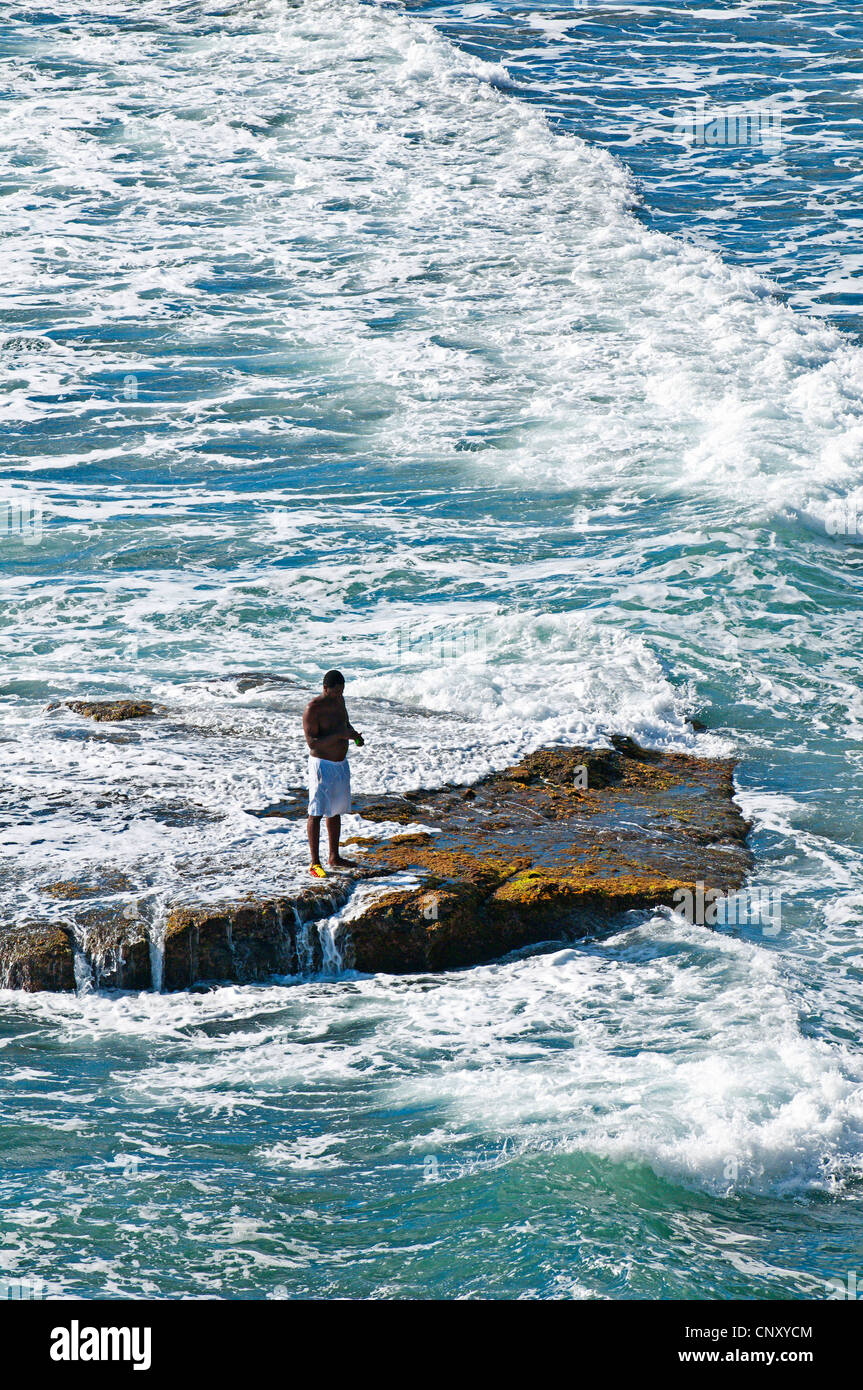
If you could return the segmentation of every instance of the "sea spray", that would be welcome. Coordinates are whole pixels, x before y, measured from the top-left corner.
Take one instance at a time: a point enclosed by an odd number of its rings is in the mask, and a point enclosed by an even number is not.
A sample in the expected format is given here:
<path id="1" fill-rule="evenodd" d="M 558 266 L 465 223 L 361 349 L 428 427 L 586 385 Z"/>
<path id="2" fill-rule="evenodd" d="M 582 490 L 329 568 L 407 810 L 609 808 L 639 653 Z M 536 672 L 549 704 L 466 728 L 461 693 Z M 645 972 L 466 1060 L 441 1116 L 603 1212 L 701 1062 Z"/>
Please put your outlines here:
<path id="1" fill-rule="evenodd" d="M 167 890 L 162 889 L 140 898 L 127 908 L 124 914 L 128 920 L 141 921 L 147 934 L 151 971 L 152 990 L 160 994 L 163 988 L 165 940 L 169 911 Z"/>
<path id="2" fill-rule="evenodd" d="M 318 924 L 318 933 L 322 957 L 321 971 L 326 975 L 338 975 L 342 973 L 344 968 L 343 954 L 338 943 L 338 937 L 341 925 L 340 917 L 336 915 Z"/>
<path id="3" fill-rule="evenodd" d="M 297 968 L 299 974 L 313 974 L 316 965 L 315 952 L 315 942 L 316 938 L 313 934 L 313 924 L 303 919 L 295 907 Z"/>
<path id="4" fill-rule="evenodd" d="M 73 957 L 73 967 L 77 995 L 82 996 L 93 993 L 96 988 L 92 964 L 87 953 L 87 930 L 74 923 L 71 934 L 71 941 Z"/>

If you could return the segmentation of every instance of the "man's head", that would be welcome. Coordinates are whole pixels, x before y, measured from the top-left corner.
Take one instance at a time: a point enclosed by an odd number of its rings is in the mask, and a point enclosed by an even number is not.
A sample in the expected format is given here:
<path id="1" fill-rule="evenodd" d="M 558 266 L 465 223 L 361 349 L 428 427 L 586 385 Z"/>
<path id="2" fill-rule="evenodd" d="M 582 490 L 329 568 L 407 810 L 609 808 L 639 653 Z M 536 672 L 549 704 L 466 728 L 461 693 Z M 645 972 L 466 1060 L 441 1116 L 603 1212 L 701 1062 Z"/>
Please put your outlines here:
<path id="1" fill-rule="evenodd" d="M 341 672 L 337 670 L 330 670 L 323 676 L 323 690 L 328 693 L 333 694 L 338 694 L 343 692 L 345 684 L 345 679 Z"/>

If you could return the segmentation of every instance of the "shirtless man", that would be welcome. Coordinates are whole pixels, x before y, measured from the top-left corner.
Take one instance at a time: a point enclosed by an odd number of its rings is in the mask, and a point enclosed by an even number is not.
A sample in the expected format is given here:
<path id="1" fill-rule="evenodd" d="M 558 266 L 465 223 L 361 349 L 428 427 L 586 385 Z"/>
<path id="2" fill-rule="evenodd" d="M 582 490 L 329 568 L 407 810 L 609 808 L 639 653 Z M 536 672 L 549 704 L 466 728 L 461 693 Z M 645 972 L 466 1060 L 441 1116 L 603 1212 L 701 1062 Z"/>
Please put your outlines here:
<path id="1" fill-rule="evenodd" d="M 363 747 L 364 739 L 350 724 L 344 700 L 344 677 L 339 671 L 331 670 L 323 677 L 323 692 L 309 703 L 303 715 L 303 730 L 309 749 L 309 783 L 308 836 L 311 858 L 310 872 L 316 877 L 326 877 L 320 862 L 320 820 L 326 817 L 329 848 L 329 865 L 335 868 L 354 867 L 353 861 L 343 858 L 339 852 L 341 815 L 351 811 L 350 771 L 347 756 L 349 740 L 353 739 L 359 747 Z"/>

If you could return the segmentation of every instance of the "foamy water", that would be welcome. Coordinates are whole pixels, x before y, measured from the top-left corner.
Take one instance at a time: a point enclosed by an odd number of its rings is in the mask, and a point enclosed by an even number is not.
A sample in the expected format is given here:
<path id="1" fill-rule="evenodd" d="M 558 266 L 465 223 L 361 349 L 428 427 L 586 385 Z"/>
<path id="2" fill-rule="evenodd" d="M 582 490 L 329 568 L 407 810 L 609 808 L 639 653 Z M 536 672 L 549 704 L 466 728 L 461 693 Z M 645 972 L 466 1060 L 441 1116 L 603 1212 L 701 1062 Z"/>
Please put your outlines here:
<path id="1" fill-rule="evenodd" d="M 549 740 L 599 743 L 616 730 L 659 746 L 740 754 L 740 801 L 754 822 L 755 882 L 783 892 L 782 932 L 707 933 L 665 916 L 629 921 L 607 939 L 443 977 L 306 980 L 180 996 L 1 997 L 0 1054 L 9 1064 L 5 1268 L 43 1277 L 53 1292 L 283 1296 L 296 1293 L 807 1297 L 854 1264 L 862 1138 L 857 957 L 863 897 L 856 798 L 861 783 L 860 544 L 826 523 L 863 497 L 863 352 L 829 317 L 805 317 L 759 278 L 768 230 L 718 250 L 664 234 L 622 161 L 572 131 L 548 126 L 545 74 L 581 101 L 565 57 L 582 20 L 549 13 L 511 81 L 503 10 L 448 10 L 431 5 L 418 17 L 356 3 L 196 5 L 144 0 L 133 22 L 114 0 L 93 16 L 61 3 L 53 26 L 17 14 L 10 54 L 17 104 L 5 114 L 4 260 L 13 298 L 0 363 L 7 495 L 42 504 L 42 537 L 4 538 L 1 553 L 3 917 L 69 919 L 73 909 L 44 890 L 60 878 L 123 873 L 85 903 L 131 905 L 157 928 L 166 901 L 283 888 L 305 872 L 304 824 L 251 816 L 304 782 L 300 710 L 328 665 L 347 671 L 349 711 L 368 741 L 351 759 L 360 791 L 470 780 Z M 128 692 L 164 703 L 166 716 L 145 725 L 94 726 L 51 702 Z M 721 176 L 742 208 L 753 158 Z M 687 182 L 639 147 L 660 188 Z M 280 676 L 251 686 L 231 672 Z"/>

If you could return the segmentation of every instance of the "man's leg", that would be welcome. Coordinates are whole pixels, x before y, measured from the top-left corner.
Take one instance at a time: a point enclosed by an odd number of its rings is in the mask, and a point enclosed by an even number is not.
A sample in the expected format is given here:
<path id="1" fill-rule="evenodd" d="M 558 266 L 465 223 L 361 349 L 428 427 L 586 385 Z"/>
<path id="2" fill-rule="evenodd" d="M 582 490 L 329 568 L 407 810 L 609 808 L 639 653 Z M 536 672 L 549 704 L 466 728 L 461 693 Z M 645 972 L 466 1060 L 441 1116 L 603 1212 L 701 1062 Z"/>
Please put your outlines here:
<path id="1" fill-rule="evenodd" d="M 321 817 L 317 816 L 308 816 L 307 829 L 311 861 L 311 867 L 320 866 L 319 848 L 320 842 L 320 825 Z"/>
<path id="2" fill-rule="evenodd" d="M 342 857 L 339 852 L 339 845 L 341 825 L 341 816 L 327 817 L 327 829 L 329 845 L 329 862 L 332 867 L 354 867 L 356 862 Z"/>

